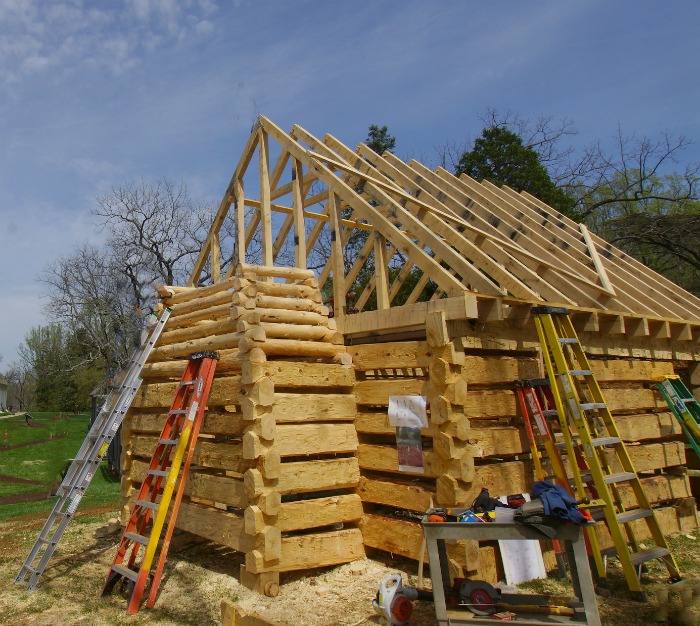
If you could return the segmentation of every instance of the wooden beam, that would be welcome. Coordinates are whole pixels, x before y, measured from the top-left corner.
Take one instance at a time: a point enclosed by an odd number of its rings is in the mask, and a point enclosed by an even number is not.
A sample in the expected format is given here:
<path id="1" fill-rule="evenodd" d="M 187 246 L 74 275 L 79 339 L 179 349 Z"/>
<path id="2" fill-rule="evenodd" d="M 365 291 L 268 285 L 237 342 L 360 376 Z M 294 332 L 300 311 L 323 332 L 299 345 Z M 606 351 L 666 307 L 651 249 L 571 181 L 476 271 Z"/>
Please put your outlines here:
<path id="1" fill-rule="evenodd" d="M 390 304 L 388 290 L 388 262 L 386 256 L 387 240 L 380 234 L 375 231 L 374 238 L 375 283 L 377 296 L 377 310 L 385 310 L 389 308 Z"/>
<path id="2" fill-rule="evenodd" d="M 261 125 L 259 129 L 259 141 L 258 143 L 259 159 L 260 196 L 261 208 L 262 232 L 262 264 L 269 266 L 274 265 L 273 252 L 273 246 L 271 218 L 271 207 L 269 171 L 269 156 L 268 135 Z"/>
<path id="3" fill-rule="evenodd" d="M 601 284 L 608 292 L 612 297 L 616 296 L 615 291 L 609 279 L 602 261 L 598 253 L 595 245 L 586 226 L 582 223 L 579 223 L 579 228 L 582 234 L 595 268 L 600 278 Z"/>
<path id="4" fill-rule="evenodd" d="M 334 192 L 330 192 L 328 200 L 327 209 L 329 214 L 331 225 L 331 257 L 329 260 L 330 266 L 332 267 L 333 279 L 334 316 L 341 316 L 345 314 L 346 302 L 346 283 L 344 263 L 343 244 L 343 234 L 340 227 L 341 217 L 341 205 L 340 200 Z"/>
<path id="5" fill-rule="evenodd" d="M 293 189 L 293 206 L 294 236 L 295 262 L 296 266 L 302 268 L 306 268 L 307 254 L 305 222 L 303 212 L 303 203 L 302 184 L 303 170 L 302 165 L 297 159 L 293 159 L 292 165 Z"/>

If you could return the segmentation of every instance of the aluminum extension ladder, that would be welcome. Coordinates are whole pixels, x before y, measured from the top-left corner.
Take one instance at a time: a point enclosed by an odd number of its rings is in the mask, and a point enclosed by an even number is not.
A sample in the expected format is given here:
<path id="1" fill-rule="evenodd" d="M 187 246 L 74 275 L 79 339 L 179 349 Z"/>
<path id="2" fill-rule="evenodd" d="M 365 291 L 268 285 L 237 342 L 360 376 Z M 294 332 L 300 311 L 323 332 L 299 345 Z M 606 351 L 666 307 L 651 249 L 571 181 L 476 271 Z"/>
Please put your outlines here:
<path id="1" fill-rule="evenodd" d="M 205 351 L 191 354 L 144 478 L 101 595 L 110 594 L 118 584 L 125 585 L 129 596 L 127 612 L 132 615 L 138 611 L 146 586 L 151 581 L 147 607 L 153 608 L 188 475 L 219 356 L 216 352 Z M 145 549 L 138 565 L 136 562 L 142 545 Z M 161 535 L 167 520 L 167 527 L 164 540 L 160 543 Z M 153 563 L 159 549 L 158 561 L 154 572 Z"/>
<path id="2" fill-rule="evenodd" d="M 28 591 L 34 590 L 87 489 L 142 382 L 139 375 L 171 313 L 171 309 L 165 308 L 143 344 L 134 353 L 121 383 L 110 392 L 56 493 L 58 498 L 30 552 L 15 579 L 15 584 L 23 584 L 26 580 Z"/>
<path id="3" fill-rule="evenodd" d="M 644 598 L 637 571 L 644 562 L 660 559 L 666 567 L 672 582 L 680 580 L 681 574 L 635 469 L 583 349 L 576 334 L 566 307 L 536 306 L 532 310 L 555 403 L 579 499 L 586 497 L 585 486 L 604 502 L 603 513 L 629 588 L 635 597 Z M 643 550 L 635 538 L 631 523 L 643 519 L 647 524 L 654 546 Z M 619 487 L 627 483 L 633 497 L 632 507 L 625 506 Z M 577 467 L 575 447 L 581 450 L 588 469 Z"/>
<path id="4" fill-rule="evenodd" d="M 656 380 L 657 387 L 671 409 L 674 415 L 680 424 L 689 444 L 700 458 L 700 405 L 678 375 L 667 375 Z"/>

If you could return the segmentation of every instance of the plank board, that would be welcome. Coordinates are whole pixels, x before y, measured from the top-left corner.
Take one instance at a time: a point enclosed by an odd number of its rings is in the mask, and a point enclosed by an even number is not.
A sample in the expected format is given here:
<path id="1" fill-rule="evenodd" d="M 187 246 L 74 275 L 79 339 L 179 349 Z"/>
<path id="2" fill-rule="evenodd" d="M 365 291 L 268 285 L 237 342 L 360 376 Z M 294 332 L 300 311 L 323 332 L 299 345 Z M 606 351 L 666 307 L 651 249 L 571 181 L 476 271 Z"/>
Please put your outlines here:
<path id="1" fill-rule="evenodd" d="M 277 425 L 273 448 L 281 457 L 330 453 L 353 452 L 357 449 L 358 443 L 356 431 L 352 424 L 339 423 L 331 424 L 317 424 L 285 425 Z"/>
<path id="2" fill-rule="evenodd" d="M 176 524 L 178 528 L 199 536 L 219 544 L 224 545 L 242 552 L 246 552 L 254 548 L 254 537 L 245 533 L 243 520 L 242 516 L 198 504 L 182 502 Z"/>
<path id="3" fill-rule="evenodd" d="M 274 523 L 282 532 L 287 532 L 358 521 L 363 516 L 363 509 L 360 496 L 355 494 L 333 496 L 317 499 L 283 503 Z"/>
<path id="4" fill-rule="evenodd" d="M 246 555 L 246 568 L 253 573 L 272 571 L 282 572 L 287 571 L 302 570 L 346 563 L 366 557 L 362 539 L 362 533 L 357 529 L 343 530 L 282 538 L 281 543 L 281 558 L 276 562 L 265 563 L 259 552 L 255 551 Z"/>
<path id="5" fill-rule="evenodd" d="M 282 494 L 303 493 L 309 493 L 317 491 L 352 488 L 358 484 L 360 476 L 358 460 L 354 457 L 348 458 L 282 463 L 280 467 L 280 475 L 274 485 L 274 490 Z M 246 492 L 252 497 L 263 493 L 271 488 L 265 482 L 259 471 L 250 469 L 245 475 Z"/>

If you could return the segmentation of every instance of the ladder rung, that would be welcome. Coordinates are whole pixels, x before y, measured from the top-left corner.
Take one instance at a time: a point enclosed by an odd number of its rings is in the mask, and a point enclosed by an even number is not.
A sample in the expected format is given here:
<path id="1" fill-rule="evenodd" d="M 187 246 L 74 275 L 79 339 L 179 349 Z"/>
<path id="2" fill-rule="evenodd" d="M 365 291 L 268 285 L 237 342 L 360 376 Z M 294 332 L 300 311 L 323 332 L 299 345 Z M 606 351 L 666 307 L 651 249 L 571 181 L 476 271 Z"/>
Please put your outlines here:
<path id="1" fill-rule="evenodd" d="M 558 413 L 556 409 L 548 409 L 550 410 L 546 410 L 542 411 L 542 415 L 547 418 L 556 417 L 558 416 Z"/>
<path id="2" fill-rule="evenodd" d="M 696 399 L 694 398 L 681 398 L 682 402 L 687 403 L 691 403 L 696 402 Z"/>
<path id="3" fill-rule="evenodd" d="M 196 381 L 194 380 L 189 380 L 187 381 L 181 381 L 180 383 L 180 387 L 189 386 L 190 386 L 194 385 Z"/>
<path id="4" fill-rule="evenodd" d="M 563 344 L 579 344 L 578 339 L 575 338 L 561 337 L 557 339 L 559 340 L 558 341 Z"/>
<path id="5" fill-rule="evenodd" d="M 598 403 L 593 402 L 589 403 L 584 403 L 580 404 L 580 409 L 583 411 L 602 409 L 606 408 L 606 404 L 604 403 Z"/>
<path id="6" fill-rule="evenodd" d="M 125 532 L 124 537 L 141 544 L 144 545 L 148 544 L 149 538 L 143 535 L 137 533 L 129 532 Z"/>
<path id="7" fill-rule="evenodd" d="M 633 509 L 633 510 L 622 512 L 617 515 L 617 519 L 619 524 L 626 524 L 636 520 L 645 518 L 649 517 L 653 514 L 651 510 L 647 509 Z"/>
<path id="8" fill-rule="evenodd" d="M 620 438 L 616 437 L 608 436 L 609 437 L 604 437 L 592 439 L 591 442 L 593 446 L 598 447 L 617 444 L 621 442 Z"/>
<path id="9" fill-rule="evenodd" d="M 669 555 L 669 550 L 663 547 L 658 546 L 643 550 L 631 553 L 630 558 L 633 565 L 636 566 L 649 561 L 665 557 Z"/>
<path id="10" fill-rule="evenodd" d="M 188 411 L 186 410 L 172 410 L 168 413 L 171 415 L 182 415 L 187 414 Z"/>
<path id="11" fill-rule="evenodd" d="M 582 369 L 580 370 L 571 370 L 570 369 L 569 374 L 573 376 L 587 376 L 592 375 L 592 374 L 591 370 L 588 370 Z"/>
<path id="12" fill-rule="evenodd" d="M 116 564 L 111 566 L 111 571 L 116 573 L 135 582 L 138 578 L 138 572 L 126 567 L 121 566 Z"/>
<path id="13" fill-rule="evenodd" d="M 148 508 L 152 510 L 156 510 L 158 508 L 159 504 L 160 503 L 154 502 L 140 500 L 136 500 L 136 505 L 144 508 Z"/>
<path id="14" fill-rule="evenodd" d="M 160 439 L 158 444 L 169 445 L 176 445 L 179 443 L 179 439 Z"/>
<path id="15" fill-rule="evenodd" d="M 153 470 L 149 469 L 148 471 L 147 469 L 147 474 L 155 476 L 159 476 L 166 477 L 168 474 L 168 472 L 163 470 Z"/>
<path id="16" fill-rule="evenodd" d="M 629 481 L 636 479 L 637 475 L 633 472 L 622 472 L 620 473 L 610 474 L 604 477 L 604 482 L 607 484 L 614 484 L 622 482 Z"/>

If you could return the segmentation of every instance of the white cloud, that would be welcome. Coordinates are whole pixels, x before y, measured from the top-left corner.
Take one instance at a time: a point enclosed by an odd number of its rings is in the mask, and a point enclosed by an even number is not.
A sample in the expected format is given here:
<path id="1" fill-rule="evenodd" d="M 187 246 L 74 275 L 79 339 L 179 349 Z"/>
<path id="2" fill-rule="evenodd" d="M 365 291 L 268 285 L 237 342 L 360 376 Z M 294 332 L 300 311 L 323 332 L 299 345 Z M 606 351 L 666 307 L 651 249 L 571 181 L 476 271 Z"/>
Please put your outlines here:
<path id="1" fill-rule="evenodd" d="M 45 3 L 41 0 L 28 0 L 22 2 L 0 0 L 0 82 L 7 84 L 19 83 L 35 75 L 52 70 L 52 78 L 60 78 L 82 67 L 94 71 L 106 70 L 118 76 L 139 63 L 144 53 L 186 41 L 190 36 L 197 37 L 211 33 L 216 25 L 208 19 L 217 11 L 217 6 L 207 0 L 198 2 L 171 0 L 128 0 L 87 8 L 80 0 Z"/>

